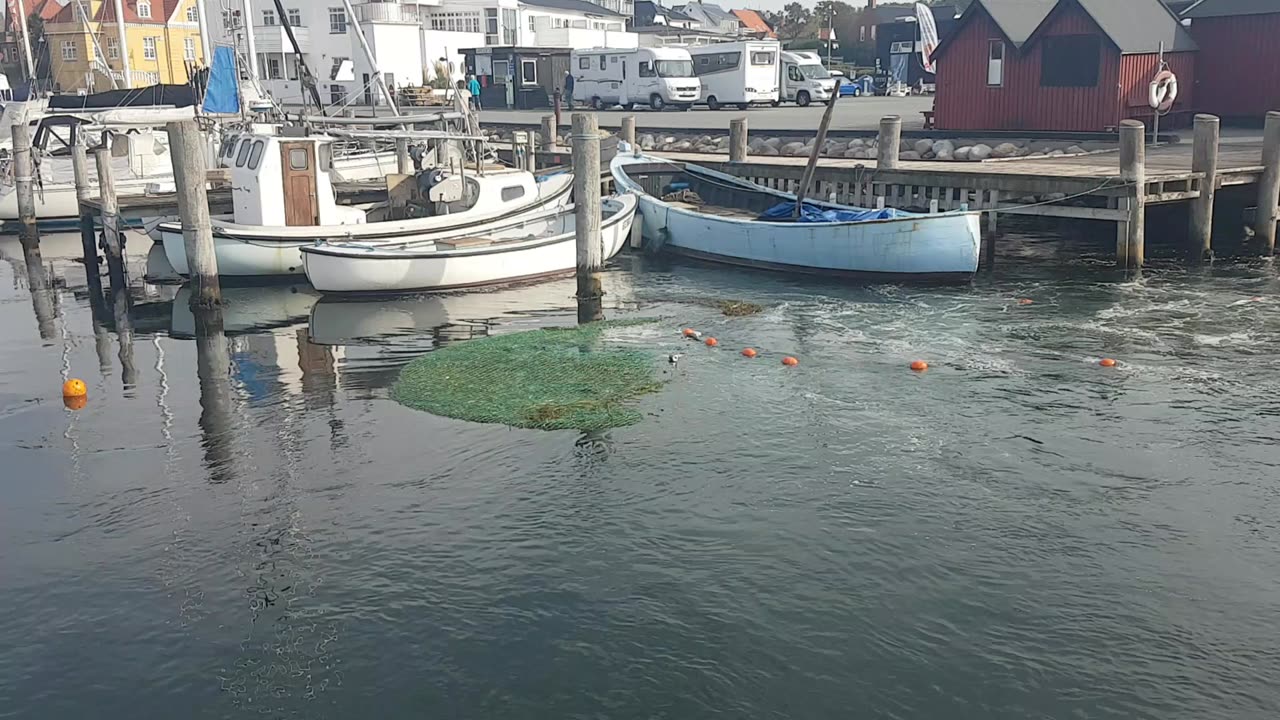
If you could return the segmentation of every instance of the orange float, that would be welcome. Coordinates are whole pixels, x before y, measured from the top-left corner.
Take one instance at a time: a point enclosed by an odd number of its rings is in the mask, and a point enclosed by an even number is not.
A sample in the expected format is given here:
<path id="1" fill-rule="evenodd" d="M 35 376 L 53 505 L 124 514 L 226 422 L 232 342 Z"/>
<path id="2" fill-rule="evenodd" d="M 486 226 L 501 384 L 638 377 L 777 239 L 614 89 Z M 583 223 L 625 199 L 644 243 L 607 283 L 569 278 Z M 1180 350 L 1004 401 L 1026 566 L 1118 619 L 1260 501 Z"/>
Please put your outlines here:
<path id="1" fill-rule="evenodd" d="M 1103 367 L 1113 367 L 1117 365 L 1117 360 L 1110 358 L 1102 358 L 1098 364 Z"/>
<path id="2" fill-rule="evenodd" d="M 910 369 L 916 372 L 921 372 L 926 371 L 929 367 L 928 362 L 921 360 L 914 360 L 910 365 Z"/>
<path id="3" fill-rule="evenodd" d="M 683 337 L 691 337 L 697 333 L 693 328 L 683 328 Z"/>
<path id="4" fill-rule="evenodd" d="M 703 342 L 709 347 L 714 347 L 718 345 L 718 341 L 713 337 L 709 337 Z"/>
<path id="5" fill-rule="evenodd" d="M 71 410 L 76 411 L 83 409 L 87 404 L 87 395 L 80 395 L 78 396 L 64 396 L 63 400 L 65 407 Z"/>
<path id="6" fill-rule="evenodd" d="M 786 356 L 781 361 L 783 365 L 788 366 L 794 366 L 798 365 L 798 359 L 794 357 L 790 356 Z"/>
<path id="7" fill-rule="evenodd" d="M 1033 304 L 1033 300 L 1029 298 L 1020 298 L 1016 301 L 1018 305 L 1029 305 Z"/>
<path id="8" fill-rule="evenodd" d="M 741 351 L 742 355 L 748 358 L 753 358 L 757 356 L 757 352 L 752 348 L 746 348 Z"/>
<path id="9" fill-rule="evenodd" d="M 87 395 L 87 385 L 80 379 L 73 378 L 65 381 L 62 387 L 62 393 L 64 397 L 82 397 Z"/>

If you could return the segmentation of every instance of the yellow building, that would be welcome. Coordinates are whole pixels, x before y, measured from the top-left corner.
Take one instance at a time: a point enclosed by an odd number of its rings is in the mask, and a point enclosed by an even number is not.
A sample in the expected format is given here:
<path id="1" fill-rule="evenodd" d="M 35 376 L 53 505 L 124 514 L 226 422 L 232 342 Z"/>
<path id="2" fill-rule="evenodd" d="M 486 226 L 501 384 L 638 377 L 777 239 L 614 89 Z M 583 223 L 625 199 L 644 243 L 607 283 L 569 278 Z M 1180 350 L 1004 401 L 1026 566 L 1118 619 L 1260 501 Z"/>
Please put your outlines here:
<path id="1" fill-rule="evenodd" d="M 100 92 L 112 89 L 112 76 L 118 87 L 124 88 L 122 50 L 128 57 L 133 88 L 160 83 L 182 84 L 188 82 L 191 68 L 207 64 L 201 45 L 196 0 L 123 0 L 125 28 L 125 48 L 120 47 L 113 0 L 70 0 L 45 25 L 51 79 L 55 88 L 63 92 Z M 40 5 L 59 1 L 45 0 Z"/>

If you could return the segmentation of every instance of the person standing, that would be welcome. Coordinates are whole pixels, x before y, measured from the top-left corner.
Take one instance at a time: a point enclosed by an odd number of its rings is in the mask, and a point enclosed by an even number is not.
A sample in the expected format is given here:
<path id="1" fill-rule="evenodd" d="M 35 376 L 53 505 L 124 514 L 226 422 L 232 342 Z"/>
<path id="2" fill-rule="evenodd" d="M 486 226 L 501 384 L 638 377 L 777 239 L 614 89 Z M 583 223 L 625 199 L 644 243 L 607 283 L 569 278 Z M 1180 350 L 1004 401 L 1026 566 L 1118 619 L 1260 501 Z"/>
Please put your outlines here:
<path id="1" fill-rule="evenodd" d="M 470 93 L 472 109 L 478 111 L 482 110 L 481 99 L 481 86 L 478 80 L 474 74 L 469 74 L 468 87 Z"/>
<path id="2" fill-rule="evenodd" d="M 574 102 L 574 93 L 575 79 L 570 70 L 567 69 L 564 80 L 564 93 L 568 108 L 572 111 Z"/>

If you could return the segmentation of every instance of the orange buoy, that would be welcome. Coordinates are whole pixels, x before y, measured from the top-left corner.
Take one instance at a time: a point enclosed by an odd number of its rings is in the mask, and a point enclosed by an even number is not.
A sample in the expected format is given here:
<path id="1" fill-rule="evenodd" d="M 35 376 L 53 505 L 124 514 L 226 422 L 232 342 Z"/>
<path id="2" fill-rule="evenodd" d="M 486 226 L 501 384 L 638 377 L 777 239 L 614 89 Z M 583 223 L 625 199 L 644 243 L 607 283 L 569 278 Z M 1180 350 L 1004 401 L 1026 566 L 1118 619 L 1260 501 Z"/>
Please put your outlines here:
<path id="1" fill-rule="evenodd" d="M 1018 305 L 1029 305 L 1033 304 L 1033 300 L 1029 298 L 1020 298 L 1016 301 Z"/>
<path id="2" fill-rule="evenodd" d="M 752 348 L 746 348 L 741 351 L 742 355 L 748 358 L 753 358 L 757 356 L 757 352 Z"/>
<path id="3" fill-rule="evenodd" d="M 1113 367 L 1117 365 L 1117 360 L 1110 358 L 1102 358 L 1098 364 L 1103 367 Z"/>
<path id="4" fill-rule="evenodd" d="M 69 409 L 74 411 L 83 409 L 87 404 L 87 395 L 80 395 L 76 396 L 64 396 L 64 406 Z"/>
<path id="5" fill-rule="evenodd" d="M 709 347 L 714 347 L 718 345 L 718 341 L 713 337 L 709 337 L 703 342 Z"/>
<path id="6" fill-rule="evenodd" d="M 693 328 L 684 328 L 683 333 L 683 337 L 691 337 L 697 333 Z"/>
<path id="7" fill-rule="evenodd" d="M 929 367 L 928 362 L 921 360 L 914 360 L 910 365 L 910 369 L 916 372 L 921 372 L 926 371 Z"/>
<path id="8" fill-rule="evenodd" d="M 786 366 L 794 366 L 798 365 L 798 359 L 794 357 L 790 356 L 785 356 L 782 360 L 782 364 Z"/>
<path id="9" fill-rule="evenodd" d="M 72 378 L 63 383 L 62 392 L 64 397 L 82 397 L 87 395 L 87 388 L 85 383 L 79 379 Z"/>

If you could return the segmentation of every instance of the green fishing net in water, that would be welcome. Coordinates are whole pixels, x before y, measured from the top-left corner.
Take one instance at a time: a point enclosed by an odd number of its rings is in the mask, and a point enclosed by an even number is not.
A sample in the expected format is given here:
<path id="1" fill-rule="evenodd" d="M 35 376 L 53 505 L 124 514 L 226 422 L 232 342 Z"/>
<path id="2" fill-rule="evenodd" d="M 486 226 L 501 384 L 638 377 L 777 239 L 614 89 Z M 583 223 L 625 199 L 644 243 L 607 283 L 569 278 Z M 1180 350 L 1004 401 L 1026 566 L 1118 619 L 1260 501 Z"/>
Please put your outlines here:
<path id="1" fill-rule="evenodd" d="M 578 328 L 551 328 L 507 334 L 453 344 L 427 354 L 406 366 L 392 390 L 392 398 L 408 407 L 451 418 L 536 429 L 600 430 L 636 424 L 643 417 L 629 402 L 660 387 L 653 357 L 645 352 L 609 346 L 608 331 L 652 320 L 598 322 Z"/>

